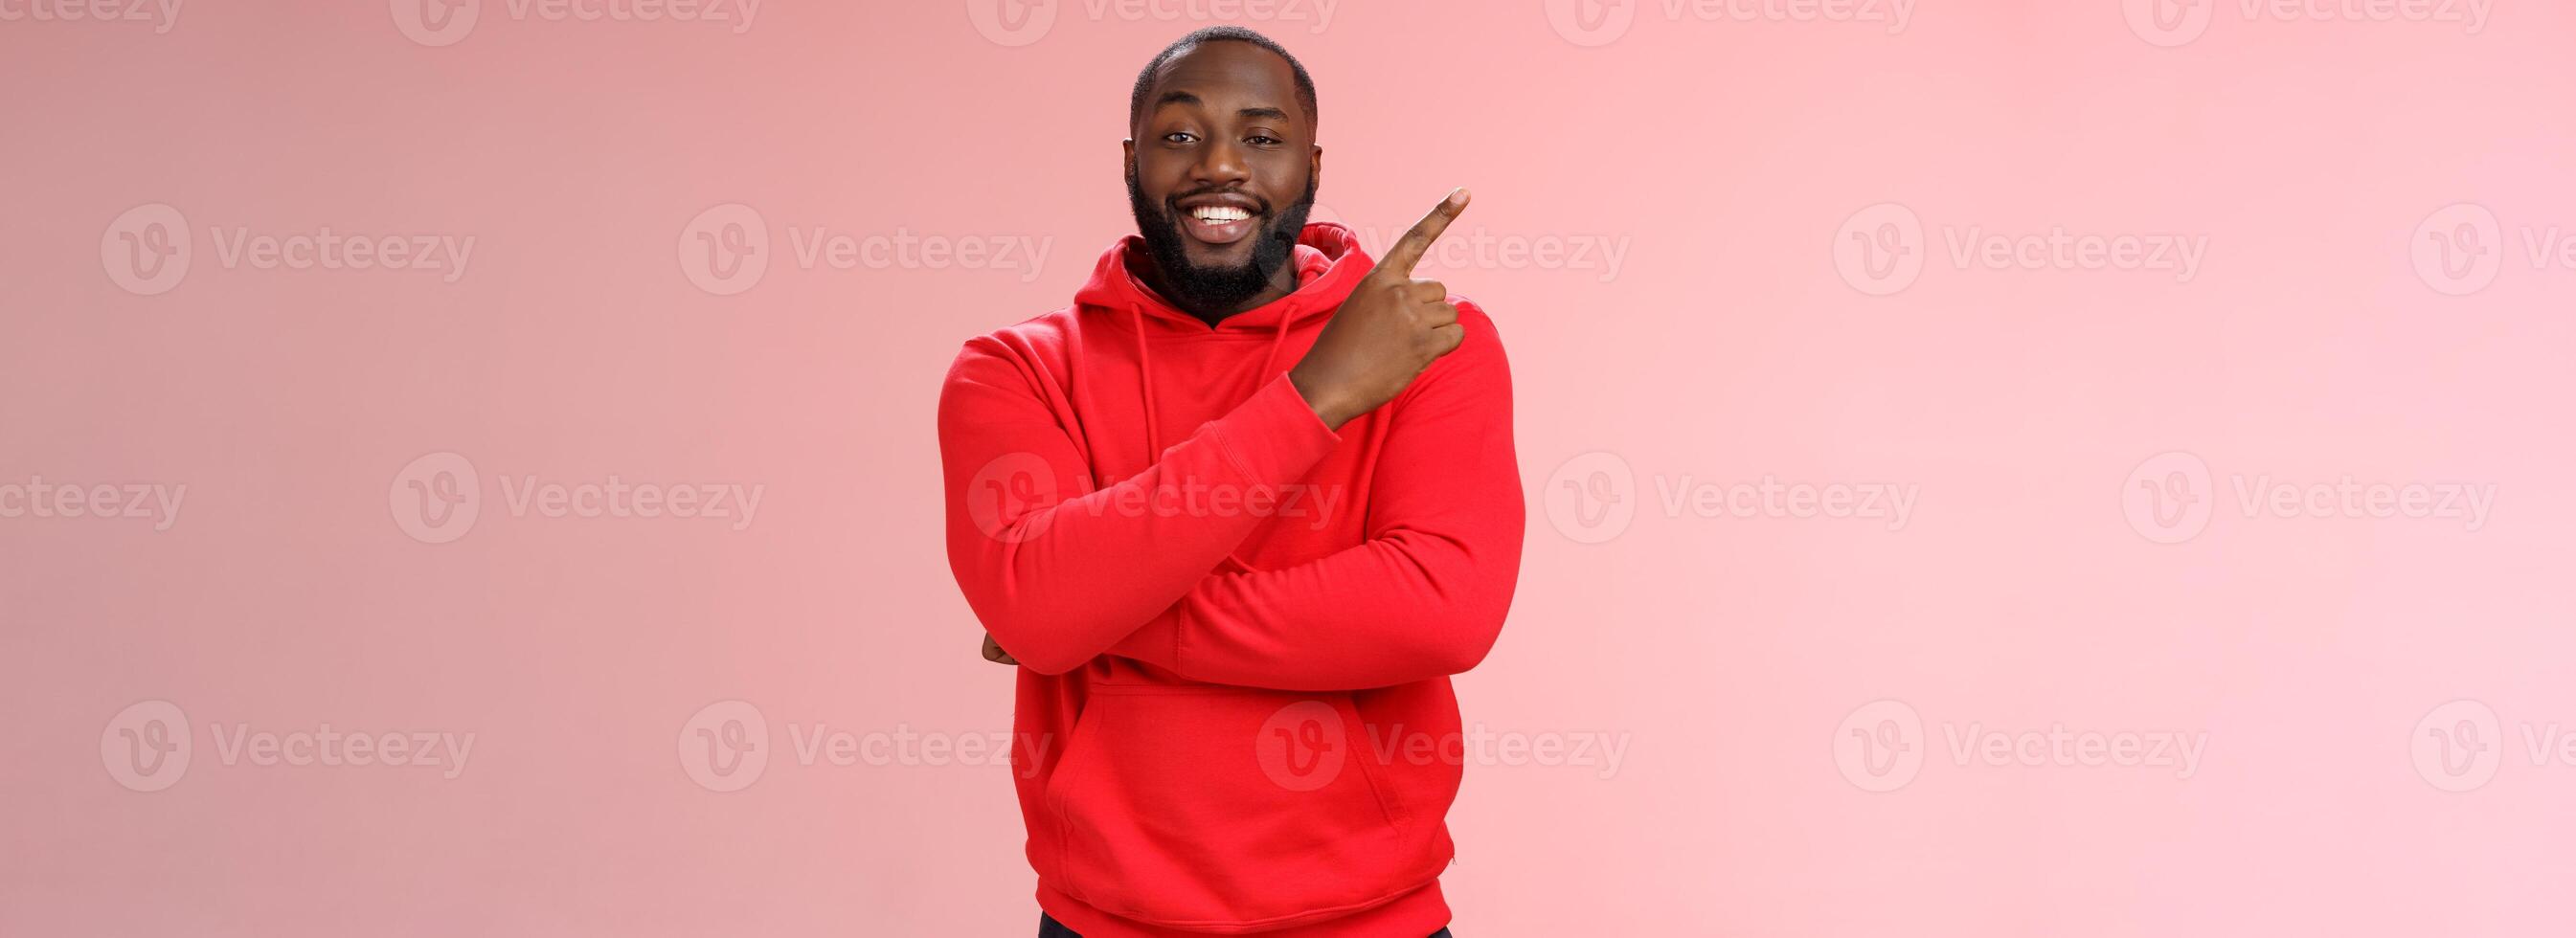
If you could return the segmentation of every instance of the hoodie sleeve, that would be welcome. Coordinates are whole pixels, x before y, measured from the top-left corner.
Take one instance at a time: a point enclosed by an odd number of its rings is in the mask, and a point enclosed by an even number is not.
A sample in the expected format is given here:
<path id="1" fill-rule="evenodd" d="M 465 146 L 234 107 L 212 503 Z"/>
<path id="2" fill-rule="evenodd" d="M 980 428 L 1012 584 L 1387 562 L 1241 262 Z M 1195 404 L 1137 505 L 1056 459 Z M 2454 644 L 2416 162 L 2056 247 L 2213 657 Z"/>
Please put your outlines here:
<path id="1" fill-rule="evenodd" d="M 981 624 L 1024 666 L 1049 675 L 1077 668 L 1152 619 L 1206 577 L 1260 522 L 1256 515 L 1153 510 L 1196 485 L 1274 491 L 1300 479 L 1339 442 L 1282 372 L 1244 403 L 1163 451 L 1154 467 L 1114 485 L 1096 489 L 1081 452 L 1036 389 L 1019 352 L 988 336 L 969 342 L 947 375 L 938 407 L 950 567 Z"/>
<path id="2" fill-rule="evenodd" d="M 1483 312 L 1459 300 L 1467 337 L 1459 349 L 1439 360 L 1393 404 L 1369 499 L 1367 539 L 1359 545 L 1308 563 L 1276 570 L 1222 572 L 1205 577 L 1177 603 L 1110 650 L 1199 681 L 1289 690 L 1344 690 L 1388 686 L 1463 672 L 1480 662 L 1496 640 L 1514 591 L 1524 535 L 1525 507 L 1513 443 L 1509 372 L 1498 334 Z"/>

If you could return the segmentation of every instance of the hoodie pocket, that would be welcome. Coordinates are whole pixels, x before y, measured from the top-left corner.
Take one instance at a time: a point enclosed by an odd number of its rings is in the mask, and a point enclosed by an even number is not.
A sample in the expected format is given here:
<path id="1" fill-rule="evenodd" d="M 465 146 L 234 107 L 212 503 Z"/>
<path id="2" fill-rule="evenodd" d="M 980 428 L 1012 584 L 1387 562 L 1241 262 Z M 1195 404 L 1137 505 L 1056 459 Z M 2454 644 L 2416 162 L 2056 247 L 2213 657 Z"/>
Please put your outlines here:
<path id="1" fill-rule="evenodd" d="M 1059 888 L 1106 912 L 1154 924 L 1203 927 L 1284 922 L 1304 914 L 1346 912 L 1400 895 L 1436 876 L 1444 860 L 1428 840 L 1409 833 L 1347 694 L 1288 693 L 1247 689 L 1096 684 L 1047 796 L 1060 828 Z"/>

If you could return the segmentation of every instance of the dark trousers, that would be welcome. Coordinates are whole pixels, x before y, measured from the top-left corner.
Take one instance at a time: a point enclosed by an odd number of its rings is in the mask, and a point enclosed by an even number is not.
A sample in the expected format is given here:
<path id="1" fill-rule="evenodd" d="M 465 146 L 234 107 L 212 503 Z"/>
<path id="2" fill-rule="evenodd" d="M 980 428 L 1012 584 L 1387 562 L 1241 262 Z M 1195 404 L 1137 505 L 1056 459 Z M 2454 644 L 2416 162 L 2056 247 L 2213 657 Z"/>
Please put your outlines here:
<path id="1" fill-rule="evenodd" d="M 1082 938 L 1079 934 L 1046 915 L 1042 914 L 1039 933 L 1039 938 Z M 1450 930 L 1444 927 L 1427 938 L 1453 938 Z"/>

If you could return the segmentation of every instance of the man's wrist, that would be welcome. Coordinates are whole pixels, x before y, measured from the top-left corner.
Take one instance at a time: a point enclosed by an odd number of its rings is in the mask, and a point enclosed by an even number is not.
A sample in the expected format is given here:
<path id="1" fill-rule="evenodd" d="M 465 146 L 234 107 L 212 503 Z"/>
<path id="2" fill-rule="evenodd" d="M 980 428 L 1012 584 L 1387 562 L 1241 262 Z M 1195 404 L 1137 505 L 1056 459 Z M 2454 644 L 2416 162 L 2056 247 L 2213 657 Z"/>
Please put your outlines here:
<path id="1" fill-rule="evenodd" d="M 1292 370 L 1289 375 L 1292 386 L 1328 429 L 1337 432 L 1353 415 L 1349 414 L 1333 399 L 1332 395 L 1313 386 L 1309 380 Z"/>

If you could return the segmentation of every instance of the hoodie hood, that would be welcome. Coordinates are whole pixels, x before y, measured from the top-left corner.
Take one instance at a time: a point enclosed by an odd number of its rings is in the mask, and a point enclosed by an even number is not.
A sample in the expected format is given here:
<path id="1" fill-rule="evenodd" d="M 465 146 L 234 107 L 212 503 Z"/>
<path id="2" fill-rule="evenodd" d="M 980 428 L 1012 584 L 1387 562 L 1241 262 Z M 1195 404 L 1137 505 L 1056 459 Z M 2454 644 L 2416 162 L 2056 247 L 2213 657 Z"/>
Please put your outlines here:
<path id="1" fill-rule="evenodd" d="M 1146 414 L 1144 464 L 1152 464 L 1161 453 L 1152 351 L 1155 336 L 1267 330 L 1271 335 L 1267 353 L 1253 377 L 1252 391 L 1276 377 L 1279 352 L 1292 326 L 1333 312 L 1374 266 L 1348 227 L 1333 223 L 1310 223 L 1304 227 L 1290 258 L 1300 285 L 1288 295 L 1261 306 L 1221 319 L 1214 327 L 1171 304 L 1132 273 L 1130 259 L 1147 263 L 1142 235 L 1125 236 L 1102 255 L 1089 281 L 1076 294 L 1077 309 L 1106 313 L 1132 331 L 1140 372 L 1139 391 Z"/>

